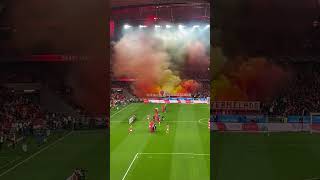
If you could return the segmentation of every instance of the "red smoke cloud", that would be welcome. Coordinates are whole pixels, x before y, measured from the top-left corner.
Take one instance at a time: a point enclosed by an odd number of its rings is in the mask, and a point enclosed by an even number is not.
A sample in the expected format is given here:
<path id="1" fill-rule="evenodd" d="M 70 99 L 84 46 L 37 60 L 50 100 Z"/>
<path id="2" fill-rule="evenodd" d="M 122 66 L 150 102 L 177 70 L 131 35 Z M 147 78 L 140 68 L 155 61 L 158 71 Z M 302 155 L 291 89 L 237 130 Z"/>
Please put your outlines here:
<path id="1" fill-rule="evenodd" d="M 199 41 L 195 41 L 188 44 L 186 54 L 187 52 L 187 65 L 188 67 L 192 67 L 196 72 L 200 70 L 207 70 L 210 64 L 210 60 L 208 55 L 207 54 L 207 49 L 203 43 Z"/>
<path id="2" fill-rule="evenodd" d="M 197 81 L 193 80 L 188 80 L 184 81 L 180 84 L 181 88 L 182 89 L 178 89 L 178 93 L 194 93 L 199 89 L 200 85 Z"/>
<path id="3" fill-rule="evenodd" d="M 209 63 L 205 45 L 198 41 L 186 41 L 183 46 L 177 42 L 178 40 L 169 39 L 162 36 L 155 36 L 155 34 L 151 32 L 135 31 L 124 35 L 114 46 L 114 52 L 113 61 L 114 59 L 113 70 L 114 76 L 119 78 L 124 77 L 129 77 L 137 80 L 132 84 L 132 89 L 135 94 L 140 97 L 146 96 L 149 93 L 159 93 L 160 90 L 170 93 L 194 93 L 200 86 L 200 84 L 194 80 L 185 80 L 181 79 L 182 71 L 187 67 L 191 67 L 193 73 L 199 72 L 202 69 L 208 69 Z"/>
<path id="4" fill-rule="evenodd" d="M 213 81 L 212 88 L 213 93 L 216 100 L 265 100 L 275 95 L 279 89 L 284 86 L 290 77 L 290 72 L 279 66 L 275 64 L 269 62 L 264 58 L 248 58 L 250 59 L 242 60 L 239 62 L 231 62 L 226 64 L 225 67 L 224 72 L 221 74 Z"/>

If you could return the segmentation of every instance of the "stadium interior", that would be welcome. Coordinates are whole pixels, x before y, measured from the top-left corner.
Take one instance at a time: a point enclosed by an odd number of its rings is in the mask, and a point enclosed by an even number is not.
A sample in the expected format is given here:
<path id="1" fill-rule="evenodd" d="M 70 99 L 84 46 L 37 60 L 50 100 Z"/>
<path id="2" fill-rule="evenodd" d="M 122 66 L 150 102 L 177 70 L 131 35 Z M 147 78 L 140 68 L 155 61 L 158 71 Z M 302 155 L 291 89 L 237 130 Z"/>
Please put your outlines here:
<path id="1" fill-rule="evenodd" d="M 159 3 L 135 2 L 128 3 L 115 1 L 113 4 L 113 10 L 110 23 L 111 49 L 111 68 L 110 75 L 112 79 L 112 98 L 129 99 L 141 100 L 151 94 L 159 94 L 160 91 L 173 94 L 178 93 L 190 93 L 192 97 L 209 97 L 209 58 L 208 48 L 210 44 L 210 7 L 204 3 L 205 1 L 194 1 L 190 7 L 190 1 L 159 1 Z M 147 43 L 151 46 L 159 46 L 159 47 L 141 50 L 147 46 L 143 43 Z M 131 56 L 131 63 L 127 63 L 126 56 Z M 150 41 L 146 41 L 142 38 L 150 38 Z M 143 65 L 149 65 L 148 69 Z M 178 48 L 179 45 L 186 47 Z M 145 56 L 150 53 L 149 57 Z M 110 104 L 114 104 L 113 100 Z M 189 43 L 189 46 L 184 44 Z M 196 42 L 191 41 L 199 40 Z M 131 52 L 131 54 L 126 53 Z"/>
<path id="2" fill-rule="evenodd" d="M 107 165 L 107 135 L 106 130 L 108 113 L 104 110 L 108 103 L 106 82 L 108 82 L 107 75 L 108 64 L 105 51 L 105 44 L 103 36 L 107 37 L 104 28 L 98 27 L 95 23 L 104 21 L 101 11 L 106 9 L 99 7 L 102 3 L 94 5 L 85 2 L 69 3 L 62 1 L 41 2 L 32 0 L 27 2 L 5 1 L 0 1 L 0 117 L 0 136 L 1 140 L 0 155 L 0 179 L 66 179 L 70 177 L 97 179 L 104 179 L 108 176 L 106 171 Z M 70 5 L 74 3 L 78 6 L 74 8 Z M 104 83 L 94 83 L 98 80 Z M 98 148 L 92 152 L 88 150 Z M 89 17 L 84 12 L 90 13 Z M 72 15 L 69 12 L 72 7 Z M 98 158 L 93 157 L 94 153 Z M 91 175 L 86 176 L 87 172 Z"/>
<path id="3" fill-rule="evenodd" d="M 209 1 L 169 1 L 136 1 L 113 1 L 113 8 L 110 23 L 111 69 L 110 74 L 111 78 L 110 117 L 110 164 L 110 175 L 111 179 L 133 180 L 144 179 L 182 179 L 186 180 L 199 179 L 205 180 L 210 178 L 209 141 L 210 135 L 208 125 L 209 116 L 210 88 L 210 6 Z M 154 175 L 154 169 L 161 169 L 161 174 Z"/>
<path id="4" fill-rule="evenodd" d="M 228 0 L 220 1 L 216 0 L 214 4 L 213 42 L 211 70 L 213 69 L 211 79 L 211 118 L 213 130 L 211 134 L 211 151 L 214 157 L 212 174 L 214 179 L 224 180 L 237 179 L 246 179 L 275 180 L 290 179 L 294 180 L 319 179 L 320 175 L 315 165 L 319 156 L 318 152 L 320 148 L 319 144 L 319 129 L 320 125 L 319 116 L 319 88 L 320 28 L 319 23 L 320 19 L 320 2 L 312 0 L 298 1 L 288 1 L 265 0 L 259 1 L 244 0 L 236 1 Z"/>
<path id="5" fill-rule="evenodd" d="M 218 107 L 220 104 L 211 103 L 217 108 L 212 108 L 214 114 L 255 114 L 286 117 L 292 115 L 298 116 L 303 115 L 308 115 L 312 112 L 316 112 L 320 110 L 318 89 L 319 85 L 319 70 L 320 28 L 319 3 L 316 1 L 309 1 L 290 3 L 278 3 L 274 1 L 266 2 L 264 5 L 252 2 L 235 4 L 229 14 L 221 13 L 229 7 L 228 2 L 217 2 L 217 22 L 212 33 L 217 37 L 214 42 L 212 67 L 214 66 L 212 81 L 213 96 L 211 101 L 243 101 L 260 102 L 260 107 L 256 110 L 233 108 L 223 110 Z M 237 17 L 234 21 L 229 20 L 234 16 Z M 234 31 L 228 31 L 231 27 L 235 27 Z M 271 13 L 267 13 L 271 9 L 276 9 Z M 255 18 L 252 14 L 257 14 Z M 276 17 L 281 13 L 281 17 Z"/>
<path id="6" fill-rule="evenodd" d="M 319 162 L 320 155 L 320 0 L 110 0 L 62 0 L 44 1 L 36 0 L 20 1 L 0 0 L 0 179 L 9 180 L 80 180 L 87 179 L 138 180 L 142 179 L 163 180 L 207 180 L 211 178 L 221 180 L 320 180 Z"/>

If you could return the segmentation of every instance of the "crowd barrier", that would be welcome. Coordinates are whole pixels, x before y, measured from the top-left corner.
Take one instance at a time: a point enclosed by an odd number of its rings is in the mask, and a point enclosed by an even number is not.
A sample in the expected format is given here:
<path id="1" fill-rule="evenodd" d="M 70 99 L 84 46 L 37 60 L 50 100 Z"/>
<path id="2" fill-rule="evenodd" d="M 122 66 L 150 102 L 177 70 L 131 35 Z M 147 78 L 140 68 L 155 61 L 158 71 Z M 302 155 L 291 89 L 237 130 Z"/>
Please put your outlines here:
<path id="1" fill-rule="evenodd" d="M 218 131 L 243 132 L 320 132 L 320 124 L 292 123 L 232 123 L 214 122 L 212 127 L 211 125 L 211 130 Z"/>
<path id="2" fill-rule="evenodd" d="M 208 98 L 148 98 L 150 99 L 145 99 L 143 100 L 145 104 L 149 103 L 166 104 L 208 104 L 210 103 L 210 99 Z"/>
<path id="3" fill-rule="evenodd" d="M 263 122 L 267 122 L 267 118 L 265 116 L 261 115 L 217 115 L 215 121 L 220 122 L 225 122 L 240 123 L 244 123 L 253 121 L 263 123 Z M 210 117 L 213 118 L 213 117 L 214 116 Z"/>
<path id="4" fill-rule="evenodd" d="M 242 123 L 254 122 L 259 123 L 265 123 L 274 121 L 274 119 L 278 119 L 276 120 L 281 121 L 291 123 L 301 123 L 301 119 L 303 123 L 310 123 L 311 121 L 311 117 L 309 116 L 302 116 L 292 115 L 287 117 L 287 118 L 279 116 L 269 116 L 271 117 L 264 115 L 218 115 L 215 117 L 215 121 L 220 122 Z M 313 116 L 312 119 L 312 123 L 320 123 L 320 116 Z M 214 117 L 212 114 L 211 119 L 214 119 Z"/>
<path id="5" fill-rule="evenodd" d="M 312 116 L 312 123 L 311 120 L 311 116 L 305 116 L 291 115 L 287 117 L 276 116 L 254 115 L 215 115 L 217 116 L 212 115 L 211 118 L 212 125 L 211 130 L 217 131 L 240 132 L 311 132 L 320 133 L 320 116 Z"/>
<path id="6" fill-rule="evenodd" d="M 301 117 L 303 121 L 305 123 L 310 123 L 311 119 L 311 116 L 288 116 L 288 122 L 292 123 L 296 123 L 300 121 Z M 312 118 L 312 122 L 315 123 L 320 123 L 320 116 L 313 116 Z"/>

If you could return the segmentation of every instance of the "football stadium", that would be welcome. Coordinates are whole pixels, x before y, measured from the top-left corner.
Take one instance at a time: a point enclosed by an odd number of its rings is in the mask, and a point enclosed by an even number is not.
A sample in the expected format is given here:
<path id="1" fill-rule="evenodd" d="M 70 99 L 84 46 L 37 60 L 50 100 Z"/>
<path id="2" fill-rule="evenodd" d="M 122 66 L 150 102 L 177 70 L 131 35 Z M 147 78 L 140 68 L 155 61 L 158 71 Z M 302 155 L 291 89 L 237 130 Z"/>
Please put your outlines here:
<path id="1" fill-rule="evenodd" d="M 211 136 L 213 157 L 213 178 L 219 180 L 313 180 L 320 179 L 320 173 L 318 164 L 320 157 L 320 137 L 319 130 L 320 124 L 319 87 L 319 59 L 320 46 L 319 5 L 318 1 L 261 1 L 257 3 L 246 1 L 216 1 L 215 5 L 217 12 L 214 36 L 214 43 L 212 63 L 214 67 L 211 89 L 211 119 L 213 123 Z"/>
<path id="2" fill-rule="evenodd" d="M 98 42 L 94 36 L 99 33 L 94 30 L 84 30 L 82 26 L 89 27 L 95 15 L 99 8 L 83 3 L 56 1 L 0 1 L 0 7 L 0 125 L 0 180 L 29 180 L 104 179 L 108 179 L 108 139 L 106 118 L 107 94 L 105 71 L 106 67 L 98 61 L 95 55 L 99 54 Z M 74 17 L 68 16 L 70 4 L 78 4 L 73 9 Z M 81 11 L 91 12 L 90 18 Z M 104 83 L 97 83 L 96 79 L 100 80 Z"/>
<path id="3" fill-rule="evenodd" d="M 191 180 L 195 179 L 210 180 L 210 129 L 209 125 L 210 113 L 210 88 L 209 75 L 210 53 L 210 4 L 200 1 L 158 1 L 162 3 L 145 2 L 136 4 L 113 2 L 113 7 L 110 26 L 112 52 L 111 59 L 111 68 L 112 86 L 110 104 L 110 179 L 127 180 L 152 179 L 156 180 L 171 179 L 177 179 Z"/>

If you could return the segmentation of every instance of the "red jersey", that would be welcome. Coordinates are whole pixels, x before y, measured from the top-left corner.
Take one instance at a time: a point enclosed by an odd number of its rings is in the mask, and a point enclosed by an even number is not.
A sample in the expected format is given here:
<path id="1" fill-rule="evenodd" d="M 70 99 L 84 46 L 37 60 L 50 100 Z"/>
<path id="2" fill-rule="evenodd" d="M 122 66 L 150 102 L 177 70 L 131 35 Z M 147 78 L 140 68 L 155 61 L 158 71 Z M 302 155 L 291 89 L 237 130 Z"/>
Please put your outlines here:
<path id="1" fill-rule="evenodd" d="M 150 131 L 153 132 L 154 130 L 154 121 L 150 121 L 149 126 Z"/>

